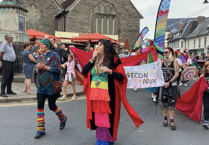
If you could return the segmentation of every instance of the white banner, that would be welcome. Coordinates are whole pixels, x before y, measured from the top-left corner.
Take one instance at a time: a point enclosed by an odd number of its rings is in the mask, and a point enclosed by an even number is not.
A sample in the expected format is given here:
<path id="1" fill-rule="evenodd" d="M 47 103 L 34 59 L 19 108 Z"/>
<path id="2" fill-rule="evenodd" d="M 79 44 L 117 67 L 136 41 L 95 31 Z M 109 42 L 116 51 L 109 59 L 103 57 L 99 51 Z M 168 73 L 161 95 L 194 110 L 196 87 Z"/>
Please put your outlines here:
<path id="1" fill-rule="evenodd" d="M 135 66 L 130 66 L 124 67 L 126 75 L 127 75 L 128 79 L 127 88 L 144 88 L 157 87 L 164 86 L 165 83 L 161 66 L 161 60 L 158 59 L 158 61 L 150 64 Z"/>

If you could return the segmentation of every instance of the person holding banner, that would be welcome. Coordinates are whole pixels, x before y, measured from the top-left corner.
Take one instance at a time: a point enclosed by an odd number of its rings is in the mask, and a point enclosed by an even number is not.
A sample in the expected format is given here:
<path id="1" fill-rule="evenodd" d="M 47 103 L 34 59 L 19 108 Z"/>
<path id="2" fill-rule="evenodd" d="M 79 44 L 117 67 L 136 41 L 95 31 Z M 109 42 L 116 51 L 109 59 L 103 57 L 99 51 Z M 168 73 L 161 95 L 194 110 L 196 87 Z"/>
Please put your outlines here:
<path id="1" fill-rule="evenodd" d="M 84 82 L 83 89 L 85 94 L 87 98 L 87 127 L 91 129 L 96 130 L 96 136 L 97 140 L 96 145 L 113 145 L 117 138 L 117 132 L 119 124 L 121 100 L 125 108 L 137 127 L 143 123 L 143 122 L 137 114 L 132 108 L 128 102 L 126 98 L 126 94 L 127 78 L 123 67 L 119 58 L 112 45 L 110 41 L 102 39 L 103 40 L 99 40 L 97 49 L 93 53 L 93 55 L 89 62 L 83 67 Z"/>
<path id="2" fill-rule="evenodd" d="M 130 56 L 134 56 L 140 54 L 142 52 L 142 48 L 140 47 L 136 47 L 133 53 L 132 52 Z M 134 91 L 137 92 L 137 88 L 134 88 Z"/>
<path id="3" fill-rule="evenodd" d="M 209 129 L 209 89 L 207 89 L 203 94 L 203 98 L 204 112 L 203 110 L 204 120 L 203 127 L 207 129 Z M 209 86 L 209 62 L 207 62 L 209 61 L 205 62 L 202 72 L 202 73 L 201 77 L 205 77 L 206 80 L 208 84 L 208 88 Z"/>
<path id="4" fill-rule="evenodd" d="M 164 119 L 163 126 L 166 127 L 168 126 L 168 123 L 167 116 L 169 112 L 170 120 L 170 125 L 172 130 L 175 130 L 176 128 L 175 124 L 174 123 L 175 105 L 176 100 L 180 95 L 178 89 L 177 83 L 177 79 L 179 75 L 179 65 L 177 61 L 178 60 L 174 60 L 174 52 L 172 48 L 168 47 L 164 49 L 164 58 L 165 58 L 162 62 L 162 66 L 163 76 L 164 74 L 165 85 L 162 90 L 162 95 L 161 99 L 162 105 L 162 110 L 164 117 Z"/>

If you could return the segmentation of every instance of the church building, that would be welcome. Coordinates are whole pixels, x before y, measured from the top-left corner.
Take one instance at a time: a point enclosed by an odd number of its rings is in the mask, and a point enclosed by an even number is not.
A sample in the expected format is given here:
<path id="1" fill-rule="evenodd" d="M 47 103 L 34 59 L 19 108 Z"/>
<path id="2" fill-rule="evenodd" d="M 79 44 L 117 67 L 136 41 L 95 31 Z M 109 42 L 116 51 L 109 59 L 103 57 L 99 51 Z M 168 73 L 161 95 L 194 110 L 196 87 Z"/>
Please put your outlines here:
<path id="1" fill-rule="evenodd" d="M 143 17 L 138 11 L 130 0 L 22 0 L 21 2 L 28 11 L 26 18 L 26 29 L 32 29 L 44 32 L 55 36 L 55 31 L 71 32 L 78 33 L 93 33 L 97 32 L 106 35 L 110 35 L 117 36 L 119 41 L 124 42 L 126 38 L 129 40 L 130 47 L 132 48 L 139 34 L 140 26 L 140 21 Z"/>

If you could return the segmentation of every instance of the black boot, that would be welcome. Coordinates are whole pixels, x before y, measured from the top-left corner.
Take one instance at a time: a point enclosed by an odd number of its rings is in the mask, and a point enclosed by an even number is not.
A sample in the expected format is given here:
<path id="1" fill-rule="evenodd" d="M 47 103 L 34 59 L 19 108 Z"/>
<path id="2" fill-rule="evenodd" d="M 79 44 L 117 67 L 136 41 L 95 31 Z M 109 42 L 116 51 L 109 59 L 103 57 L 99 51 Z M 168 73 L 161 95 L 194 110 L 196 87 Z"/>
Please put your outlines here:
<path id="1" fill-rule="evenodd" d="M 35 140 L 36 139 L 42 138 L 40 137 L 46 134 L 44 133 L 42 133 L 38 131 L 37 132 L 35 136 Z"/>
<path id="2" fill-rule="evenodd" d="M 60 122 L 60 127 L 59 128 L 60 130 L 64 129 L 66 125 L 67 117 L 66 118 L 64 122 Z"/>

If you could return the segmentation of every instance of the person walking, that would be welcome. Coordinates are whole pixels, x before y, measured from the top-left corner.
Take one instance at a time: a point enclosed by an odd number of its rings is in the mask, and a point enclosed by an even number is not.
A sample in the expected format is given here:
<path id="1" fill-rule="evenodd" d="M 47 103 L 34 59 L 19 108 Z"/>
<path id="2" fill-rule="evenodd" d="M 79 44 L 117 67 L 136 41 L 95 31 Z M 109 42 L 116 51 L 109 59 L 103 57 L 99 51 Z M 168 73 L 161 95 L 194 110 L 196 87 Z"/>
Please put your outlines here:
<path id="1" fill-rule="evenodd" d="M 113 47 L 113 46 L 109 40 L 105 40 L 101 39 L 103 40 L 99 40 L 97 50 L 95 50 L 92 57 L 88 63 L 84 67 L 82 71 L 84 76 L 84 92 L 87 98 L 87 127 L 91 129 L 96 130 L 96 139 L 97 137 L 96 145 L 113 145 L 117 138 L 117 132 L 119 123 L 120 109 L 121 99 L 125 108 L 137 127 L 143 123 L 141 119 L 137 114 L 132 108 L 128 102 L 126 98 L 126 92 L 127 78 L 124 69 L 118 56 Z"/>
<path id="2" fill-rule="evenodd" d="M 68 61 L 64 64 L 62 66 L 65 70 L 67 67 L 67 73 L 66 71 L 65 79 L 63 87 L 63 91 L 64 95 L 59 99 L 62 101 L 63 101 L 67 99 L 66 91 L 67 91 L 66 89 L 68 84 L 70 83 L 72 87 L 73 91 L 73 95 L 72 99 L 73 101 L 76 100 L 76 93 L 75 82 L 76 78 L 75 73 L 74 67 L 75 69 L 75 58 L 72 52 L 68 55 Z"/>
<path id="3" fill-rule="evenodd" d="M 177 61 L 178 60 L 174 60 L 174 52 L 172 48 L 168 47 L 164 49 L 164 60 L 162 60 L 162 69 L 164 77 L 165 83 L 166 81 L 165 85 L 162 90 L 162 95 L 161 99 L 162 105 L 162 112 L 164 116 L 164 119 L 163 126 L 166 127 L 168 126 L 168 123 L 167 116 L 169 112 L 170 122 L 170 126 L 172 130 L 176 130 L 176 127 L 174 123 L 175 108 L 175 104 L 176 100 L 179 96 L 180 95 L 177 89 L 177 79 L 179 75 L 179 65 Z"/>
<path id="4" fill-rule="evenodd" d="M 64 129 L 66 124 L 67 118 L 63 113 L 62 111 L 56 104 L 57 97 L 59 97 L 61 93 L 53 93 L 53 89 L 52 84 L 53 81 L 59 81 L 60 74 L 61 70 L 60 65 L 61 65 L 59 56 L 56 52 L 50 51 L 50 41 L 44 39 L 40 41 L 40 47 L 43 55 L 39 57 L 34 76 L 35 83 L 37 87 L 37 132 L 35 136 L 36 140 L 42 137 L 45 133 L 45 127 L 44 110 L 44 106 L 46 98 L 48 98 L 48 103 L 49 109 L 53 111 L 58 117 L 59 121 L 60 119 L 60 124 L 59 128 L 60 130 Z"/>
<path id="5" fill-rule="evenodd" d="M 136 47 L 138 48 L 135 48 L 134 52 L 130 54 L 130 56 L 134 56 L 140 54 L 142 52 L 142 48 L 140 47 Z M 139 90 L 136 88 L 134 88 L 134 91 L 137 92 Z"/>
<path id="6" fill-rule="evenodd" d="M 182 82 L 180 80 L 181 74 L 183 70 L 183 66 L 182 62 L 180 58 L 178 58 L 178 53 L 176 52 L 174 52 L 174 59 L 177 60 L 177 61 L 179 65 L 179 75 L 177 79 L 177 85 L 181 86 L 182 84 Z"/>
<path id="7" fill-rule="evenodd" d="M 35 66 L 36 60 L 33 56 L 30 51 L 31 48 L 29 43 L 25 43 L 24 45 L 24 49 L 22 53 L 22 57 L 24 64 L 23 63 L 23 68 L 25 75 L 24 88 L 23 92 L 27 94 L 28 95 L 32 94 L 30 93 L 30 89 L 31 83 L 33 72 L 33 70 Z"/>
<path id="8" fill-rule="evenodd" d="M 2 70 L 3 74 L 1 86 L 1 96 L 4 97 L 8 97 L 5 92 L 6 86 L 7 88 L 7 94 L 15 95 L 18 93 L 13 92 L 12 89 L 12 83 L 14 76 L 14 64 L 16 59 L 16 55 L 12 44 L 13 40 L 13 37 L 10 35 L 5 35 L 5 41 L 3 41 L 0 47 L 0 61 L 2 61 Z"/>
<path id="9" fill-rule="evenodd" d="M 204 122 L 202 126 L 207 129 L 209 129 L 209 61 L 206 61 L 208 62 L 204 62 L 206 63 L 204 64 L 201 77 L 205 77 L 206 80 L 208 84 L 208 88 L 203 94 L 203 104 L 204 108 L 203 112 L 204 118 Z"/>
<path id="10" fill-rule="evenodd" d="M 31 52 L 32 55 L 36 55 L 35 54 L 39 49 L 40 43 L 40 39 L 36 39 L 35 41 L 35 45 L 32 47 Z"/>

